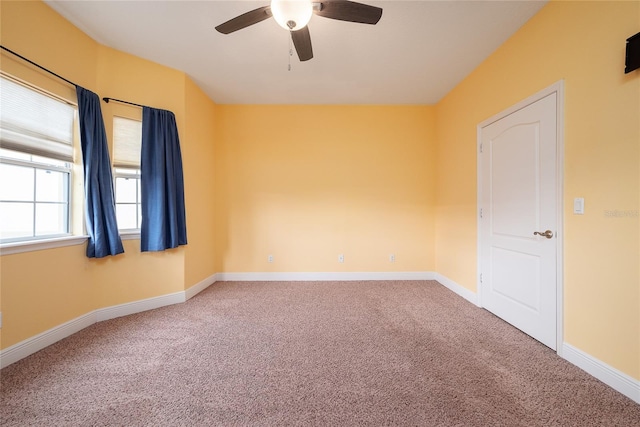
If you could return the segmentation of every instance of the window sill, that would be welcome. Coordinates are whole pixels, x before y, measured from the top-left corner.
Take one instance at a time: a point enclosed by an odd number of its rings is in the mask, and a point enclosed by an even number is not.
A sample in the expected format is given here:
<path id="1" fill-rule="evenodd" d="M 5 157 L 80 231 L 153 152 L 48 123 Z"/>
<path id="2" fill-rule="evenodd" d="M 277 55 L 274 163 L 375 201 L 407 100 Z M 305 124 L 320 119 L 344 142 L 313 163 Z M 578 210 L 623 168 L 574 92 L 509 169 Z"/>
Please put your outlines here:
<path id="1" fill-rule="evenodd" d="M 80 236 L 71 236 L 48 239 L 28 241 L 22 242 L 0 244 L 0 255 L 6 255 L 22 253 L 56 248 L 84 244 L 87 240 L 89 236 L 84 235 Z"/>
<path id="2" fill-rule="evenodd" d="M 133 230 L 121 231 L 123 230 L 119 231 L 119 232 L 121 240 L 138 240 L 142 237 L 141 236 L 140 230 Z"/>

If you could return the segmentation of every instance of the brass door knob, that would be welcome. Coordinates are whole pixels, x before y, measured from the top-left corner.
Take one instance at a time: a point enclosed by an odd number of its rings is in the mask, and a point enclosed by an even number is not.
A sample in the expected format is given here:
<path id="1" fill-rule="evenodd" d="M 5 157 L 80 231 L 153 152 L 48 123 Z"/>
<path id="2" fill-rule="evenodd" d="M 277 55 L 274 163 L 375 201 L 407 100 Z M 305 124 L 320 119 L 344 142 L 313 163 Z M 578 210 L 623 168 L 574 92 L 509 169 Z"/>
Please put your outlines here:
<path id="1" fill-rule="evenodd" d="M 550 230 L 546 230 L 545 232 L 540 232 L 536 231 L 532 234 L 537 235 L 544 237 L 548 238 L 546 239 L 550 239 L 553 237 L 554 233 Z"/>

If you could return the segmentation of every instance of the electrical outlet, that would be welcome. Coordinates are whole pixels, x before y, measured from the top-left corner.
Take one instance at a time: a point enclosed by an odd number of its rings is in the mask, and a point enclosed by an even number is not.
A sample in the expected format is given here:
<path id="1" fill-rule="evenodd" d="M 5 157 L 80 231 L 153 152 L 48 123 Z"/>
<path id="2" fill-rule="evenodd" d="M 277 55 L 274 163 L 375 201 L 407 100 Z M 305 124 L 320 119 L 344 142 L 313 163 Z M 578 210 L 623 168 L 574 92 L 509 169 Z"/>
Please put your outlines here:
<path id="1" fill-rule="evenodd" d="M 274 258 L 273 255 L 268 255 L 268 263 L 272 263 L 274 262 Z"/>
<path id="2" fill-rule="evenodd" d="M 340 254 L 338 257 L 339 264 L 340 263 L 344 263 L 344 254 Z"/>
<path id="3" fill-rule="evenodd" d="M 389 257 L 389 261 L 393 263 L 394 261 L 395 263 L 395 254 L 390 254 Z"/>

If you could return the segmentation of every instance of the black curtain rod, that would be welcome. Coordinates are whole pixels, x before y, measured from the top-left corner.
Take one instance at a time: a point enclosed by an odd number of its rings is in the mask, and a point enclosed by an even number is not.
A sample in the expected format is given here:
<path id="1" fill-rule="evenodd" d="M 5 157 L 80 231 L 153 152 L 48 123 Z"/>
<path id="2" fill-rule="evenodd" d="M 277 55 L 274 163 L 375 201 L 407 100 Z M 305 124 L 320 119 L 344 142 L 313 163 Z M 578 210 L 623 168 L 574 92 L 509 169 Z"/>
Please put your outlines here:
<path id="1" fill-rule="evenodd" d="M 25 61 L 58 78 L 73 86 L 80 86 L 75 83 L 67 79 L 48 69 L 36 63 L 4 46 L 0 45 L 0 48 L 20 58 Z"/>
<path id="2" fill-rule="evenodd" d="M 25 57 L 10 49 L 4 46 L 0 45 L 1 49 L 6 51 L 33 65 L 38 68 L 54 76 L 75 87 L 80 86 L 75 83 L 46 68 Z M 113 98 L 103 97 L 103 101 L 107 103 L 111 101 L 127 104 L 143 108 L 146 106 L 139 104 L 130 102 Z"/>
<path id="3" fill-rule="evenodd" d="M 121 100 L 113 98 L 105 97 L 103 98 L 102 98 L 104 102 L 109 103 L 109 101 L 112 101 L 135 106 L 142 108 L 143 108 L 146 106 L 139 104 L 135 103 Z M 150 108 L 151 107 L 146 107 L 148 108 Z"/>

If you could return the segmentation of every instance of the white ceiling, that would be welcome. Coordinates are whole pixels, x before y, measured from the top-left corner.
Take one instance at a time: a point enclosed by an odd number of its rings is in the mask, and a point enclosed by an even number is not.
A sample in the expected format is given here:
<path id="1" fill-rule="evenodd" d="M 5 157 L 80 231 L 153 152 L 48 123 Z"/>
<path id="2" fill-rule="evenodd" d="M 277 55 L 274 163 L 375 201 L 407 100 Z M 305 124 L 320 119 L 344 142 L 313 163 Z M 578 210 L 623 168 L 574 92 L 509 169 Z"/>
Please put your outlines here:
<path id="1" fill-rule="evenodd" d="M 53 8 L 99 43 L 186 72 L 216 103 L 227 104 L 435 104 L 545 5 L 546 1 L 359 1 L 384 8 L 380 22 L 375 26 L 345 22 L 314 16 L 309 24 L 315 58 L 301 63 L 296 56 L 289 57 L 289 35 L 272 18 L 228 35 L 219 34 L 214 27 L 249 10 L 268 5 L 269 1 L 184 1 L 94 1 L 44 0 Z"/>

